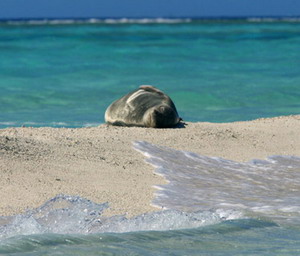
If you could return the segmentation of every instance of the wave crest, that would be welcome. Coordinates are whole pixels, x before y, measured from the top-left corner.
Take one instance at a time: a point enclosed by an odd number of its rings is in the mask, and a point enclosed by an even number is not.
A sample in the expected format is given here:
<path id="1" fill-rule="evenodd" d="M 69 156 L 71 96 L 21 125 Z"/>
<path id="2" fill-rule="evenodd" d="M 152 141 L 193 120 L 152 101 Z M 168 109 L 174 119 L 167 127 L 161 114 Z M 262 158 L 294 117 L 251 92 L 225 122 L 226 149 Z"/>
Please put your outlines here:
<path id="1" fill-rule="evenodd" d="M 63 25 L 86 24 L 169 24 L 184 23 L 188 23 L 193 20 L 189 18 L 180 19 L 182 18 L 121 18 L 115 19 L 111 18 L 103 19 L 93 18 L 88 19 L 43 19 L 21 20 L 3 20 L 0 24 L 2 23 L 10 25 Z"/>
<path id="2" fill-rule="evenodd" d="M 228 220 L 240 218 L 242 213 L 229 210 L 224 211 L 220 209 L 215 211 L 202 211 L 190 213 L 173 210 L 170 210 L 144 214 L 133 218 L 127 218 L 124 216 L 118 216 L 108 217 L 102 216 L 103 211 L 108 208 L 108 203 L 98 204 L 78 196 L 58 195 L 48 201 L 40 207 L 19 215 L 4 217 L 0 217 L 0 238 L 4 239 L 10 237 L 18 235 L 27 235 L 51 233 L 60 234 L 86 234 L 111 232 L 118 233 L 155 230 L 155 231 L 172 230 L 192 228 L 215 224 Z"/>

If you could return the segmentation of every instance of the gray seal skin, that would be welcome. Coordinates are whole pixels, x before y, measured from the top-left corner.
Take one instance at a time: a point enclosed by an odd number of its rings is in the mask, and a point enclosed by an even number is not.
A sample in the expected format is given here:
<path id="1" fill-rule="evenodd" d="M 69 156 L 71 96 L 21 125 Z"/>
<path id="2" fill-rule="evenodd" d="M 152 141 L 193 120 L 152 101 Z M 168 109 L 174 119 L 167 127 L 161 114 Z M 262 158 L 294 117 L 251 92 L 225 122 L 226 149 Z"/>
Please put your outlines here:
<path id="1" fill-rule="evenodd" d="M 171 99 L 168 96 L 158 89 L 152 86 L 148 85 L 142 85 L 138 89 L 134 91 L 129 93 L 121 98 L 113 102 L 107 109 L 105 113 L 105 120 L 108 124 L 122 126 L 137 126 L 142 127 L 163 128 L 174 127 L 180 122 L 181 118 L 179 117 L 175 106 Z"/>

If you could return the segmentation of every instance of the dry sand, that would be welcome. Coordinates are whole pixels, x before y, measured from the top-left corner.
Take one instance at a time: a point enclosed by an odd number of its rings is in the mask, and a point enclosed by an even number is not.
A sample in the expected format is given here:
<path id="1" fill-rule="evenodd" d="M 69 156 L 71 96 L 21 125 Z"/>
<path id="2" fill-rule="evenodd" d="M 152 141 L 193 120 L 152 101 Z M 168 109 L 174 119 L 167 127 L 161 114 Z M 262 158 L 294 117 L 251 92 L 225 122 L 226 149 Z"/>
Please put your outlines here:
<path id="1" fill-rule="evenodd" d="M 156 144 L 193 152 L 204 155 L 221 157 L 238 161 L 247 161 L 254 158 L 259 158 L 263 159 L 271 155 L 293 155 L 300 156 L 300 115 L 250 121 L 218 124 L 214 123 L 187 123 L 186 128 L 168 129 L 136 128 L 117 127 L 102 125 L 98 127 L 70 129 L 64 128 L 10 128 L 0 130 L 0 215 L 9 215 L 19 213 L 39 206 L 47 200 L 59 194 L 79 195 L 99 203 L 110 202 L 110 208 L 106 214 L 121 214 L 126 213 L 131 216 L 155 210 L 151 205 L 155 190 L 152 185 L 165 183 L 164 178 L 153 173 L 154 168 L 145 162 L 145 157 L 133 149 L 132 142 L 136 140 L 143 140 Z"/>

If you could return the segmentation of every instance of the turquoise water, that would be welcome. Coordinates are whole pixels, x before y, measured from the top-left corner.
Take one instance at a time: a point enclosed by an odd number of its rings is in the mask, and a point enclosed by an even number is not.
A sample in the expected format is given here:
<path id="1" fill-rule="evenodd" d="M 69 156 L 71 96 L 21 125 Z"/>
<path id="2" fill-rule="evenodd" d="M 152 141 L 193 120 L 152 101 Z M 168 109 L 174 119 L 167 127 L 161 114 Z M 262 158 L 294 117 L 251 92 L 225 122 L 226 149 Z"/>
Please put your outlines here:
<path id="1" fill-rule="evenodd" d="M 184 20 L 178 23 L 159 21 L 150 23 L 146 20 L 143 24 L 125 21 L 115 22 L 97 22 L 92 20 L 84 22 L 66 21 L 4 22 L 0 23 L 0 127 L 28 125 L 33 126 L 55 126 L 78 127 L 100 124 L 104 122 L 103 116 L 106 108 L 114 100 L 143 84 L 150 84 L 156 86 L 171 96 L 182 118 L 187 121 L 199 121 L 226 122 L 300 113 L 300 21 L 289 21 L 258 22 L 254 20 L 234 21 L 194 21 Z"/>
<path id="2" fill-rule="evenodd" d="M 97 234 L 84 236 L 74 235 L 36 235 L 19 237 L 7 241 L 0 246 L 0 254 L 7 255 L 63 255 L 67 256 L 80 255 L 84 256 L 89 255 L 162 255 L 166 256 L 171 255 L 191 255 L 220 256 L 257 255 L 274 256 L 299 255 L 300 251 L 299 240 L 300 242 L 300 229 L 294 227 L 288 228 L 278 227 L 271 223 L 251 220 L 240 220 L 238 221 L 230 221 L 204 228 L 164 232 L 152 231 L 118 234 L 109 233 L 105 234 Z"/>
<path id="3" fill-rule="evenodd" d="M 207 21 L 173 20 L 148 20 L 132 21 L 128 20 L 46 21 L 1 21 L 0 27 L 0 128 L 25 125 L 29 126 L 80 127 L 97 125 L 104 122 L 103 116 L 106 108 L 111 102 L 142 84 L 152 84 L 169 94 L 175 103 L 181 117 L 187 121 L 226 122 L 300 113 L 300 20 L 270 20 L 250 19 L 246 20 L 211 20 Z M 272 157 L 267 161 L 256 160 L 250 163 L 240 163 L 157 147 L 140 141 L 135 147 L 147 156 L 158 172 L 171 182 L 159 191 L 154 203 L 161 206 L 166 205 L 170 210 L 127 219 L 123 216 L 115 216 L 111 219 L 103 218 L 100 214 L 107 204 L 99 205 L 81 198 L 64 196 L 54 198 L 41 207 L 16 216 L 0 217 L 0 255 L 225 255 L 300 255 L 299 158 Z M 56 200 L 64 200 L 66 208 L 55 205 Z"/>

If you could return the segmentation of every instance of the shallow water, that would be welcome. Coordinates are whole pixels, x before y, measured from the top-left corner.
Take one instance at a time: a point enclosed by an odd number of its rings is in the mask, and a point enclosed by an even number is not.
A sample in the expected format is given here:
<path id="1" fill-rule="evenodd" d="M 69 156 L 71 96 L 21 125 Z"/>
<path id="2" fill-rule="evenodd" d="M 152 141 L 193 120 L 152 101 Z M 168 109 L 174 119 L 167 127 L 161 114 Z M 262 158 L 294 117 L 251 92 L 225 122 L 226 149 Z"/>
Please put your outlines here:
<path id="1" fill-rule="evenodd" d="M 1 243 L 0 248 L 0 253 L 8 255 L 220 255 L 224 256 L 235 255 L 298 255 L 300 250 L 299 244 L 300 236 L 300 229 L 294 227 L 288 228 L 275 226 L 267 222 L 250 220 L 239 220 L 226 222 L 209 227 L 184 230 L 158 232 L 160 231 L 150 231 L 118 234 L 112 233 L 88 235 L 52 235 L 54 234 L 26 236 L 11 239 Z"/>
<path id="2" fill-rule="evenodd" d="M 130 21 L 126 20 L 99 22 L 92 20 L 78 22 L 70 20 L 49 22 L 43 21 L 0 22 L 0 128 L 25 125 L 30 126 L 78 127 L 96 125 L 104 122 L 103 116 L 106 108 L 114 100 L 143 84 L 155 85 L 172 97 L 182 118 L 187 121 L 200 121 L 225 122 L 300 113 L 300 70 L 300 23 L 297 19 L 287 21 L 261 22 L 252 19 L 236 21 L 202 21 L 178 20 L 174 23 L 161 20 Z"/>
<path id="3" fill-rule="evenodd" d="M 244 211 L 249 216 L 267 217 L 279 223 L 290 223 L 294 224 L 300 222 L 300 157 L 292 156 L 272 156 L 267 159 L 263 160 L 256 159 L 245 163 L 241 163 L 217 157 L 212 157 L 202 156 L 194 153 L 176 150 L 164 147 L 160 147 L 146 142 L 135 142 L 134 147 L 146 155 L 148 162 L 156 167 L 155 172 L 165 177 L 169 182 L 169 184 L 157 186 L 158 190 L 157 195 L 153 203 L 166 209 L 174 209 L 182 211 L 191 211 L 215 209 L 232 209 Z"/>
<path id="4" fill-rule="evenodd" d="M 215 157 L 207 157 L 188 152 L 158 146 L 145 142 L 135 142 L 134 147 L 146 156 L 148 162 L 155 166 L 155 172 L 163 176 L 168 180 L 168 184 L 160 186 L 153 203 L 162 209 L 157 212 L 145 214 L 129 219 L 124 216 L 105 217 L 101 214 L 110 204 L 98 204 L 77 196 L 58 195 L 40 207 L 16 216 L 0 217 L 0 254 L 20 255 L 155 255 L 207 255 L 297 255 L 300 251 L 300 213 L 299 209 L 300 179 L 300 157 L 277 156 L 264 160 L 254 160 L 247 163 L 240 163 Z"/>
<path id="5" fill-rule="evenodd" d="M 300 75 L 299 71 L 300 61 L 300 19 L 270 20 L 253 19 L 229 21 L 153 20 L 114 20 L 98 21 L 93 19 L 86 21 L 65 20 L 61 21 L 0 21 L 0 128 L 25 125 L 30 126 L 76 127 L 93 126 L 102 123 L 105 109 L 114 100 L 143 83 L 157 86 L 172 97 L 182 118 L 187 121 L 200 121 L 223 122 L 300 113 Z M 161 207 L 162 211 L 129 219 L 124 216 L 104 217 L 101 212 L 108 207 L 110 203 L 98 204 L 77 196 L 59 195 L 38 208 L 16 216 L 0 217 L 0 255 L 227 255 L 300 255 L 299 194 L 299 157 L 277 156 L 268 159 L 242 163 L 159 147 L 145 142 L 139 142 L 134 145 L 169 183 L 159 187 L 154 204 Z"/>

